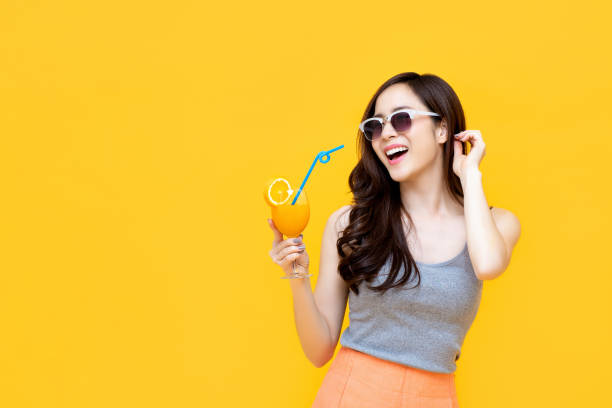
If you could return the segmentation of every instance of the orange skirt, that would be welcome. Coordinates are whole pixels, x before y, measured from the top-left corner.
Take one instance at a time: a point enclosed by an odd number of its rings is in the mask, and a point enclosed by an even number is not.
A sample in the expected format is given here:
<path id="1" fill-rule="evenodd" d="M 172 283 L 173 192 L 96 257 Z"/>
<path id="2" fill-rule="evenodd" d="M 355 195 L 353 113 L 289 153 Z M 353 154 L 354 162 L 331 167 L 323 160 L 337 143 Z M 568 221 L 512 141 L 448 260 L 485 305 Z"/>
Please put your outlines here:
<path id="1" fill-rule="evenodd" d="M 350 348 L 342 346 L 332 362 L 313 403 L 312 408 L 439 408 L 459 408 L 455 385 L 455 373 L 436 373 L 380 359 Z"/>

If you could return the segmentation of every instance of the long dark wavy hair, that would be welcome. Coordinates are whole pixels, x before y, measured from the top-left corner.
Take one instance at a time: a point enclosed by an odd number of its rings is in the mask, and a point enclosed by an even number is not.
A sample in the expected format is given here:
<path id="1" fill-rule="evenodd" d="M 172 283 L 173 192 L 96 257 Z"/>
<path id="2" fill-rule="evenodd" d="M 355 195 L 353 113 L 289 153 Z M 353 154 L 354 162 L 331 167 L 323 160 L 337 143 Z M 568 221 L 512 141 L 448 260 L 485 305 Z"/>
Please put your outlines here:
<path id="1" fill-rule="evenodd" d="M 411 279 L 413 266 L 420 286 L 420 272 L 408 248 L 404 231 L 401 214 L 405 215 L 412 229 L 412 219 L 401 203 L 399 184 L 391 178 L 387 169 L 381 162 L 362 132 L 358 131 L 357 142 L 360 159 L 349 175 L 349 185 L 353 195 L 353 202 L 349 217 L 349 222 L 336 243 L 340 260 L 338 268 L 341 276 L 353 292 L 358 295 L 359 291 L 358 287 L 362 281 L 371 282 L 390 256 L 392 257 L 388 278 L 379 286 L 367 286 L 372 290 L 384 293 L 390 288 L 403 285 Z M 446 185 L 453 198 L 462 206 L 464 197 L 460 179 L 452 170 L 454 151 L 452 135 L 465 130 L 465 121 L 464 112 L 458 97 L 449 84 L 436 75 L 406 72 L 395 75 L 382 84 L 374 94 L 368 104 L 361 121 L 373 117 L 377 98 L 388 87 L 397 83 L 406 83 L 429 110 L 442 116 L 430 118 L 438 123 L 445 119 L 447 124 L 447 140 L 443 147 L 443 160 Z M 395 282 L 402 264 L 405 272 L 399 281 Z M 465 153 L 466 142 L 462 142 Z"/>

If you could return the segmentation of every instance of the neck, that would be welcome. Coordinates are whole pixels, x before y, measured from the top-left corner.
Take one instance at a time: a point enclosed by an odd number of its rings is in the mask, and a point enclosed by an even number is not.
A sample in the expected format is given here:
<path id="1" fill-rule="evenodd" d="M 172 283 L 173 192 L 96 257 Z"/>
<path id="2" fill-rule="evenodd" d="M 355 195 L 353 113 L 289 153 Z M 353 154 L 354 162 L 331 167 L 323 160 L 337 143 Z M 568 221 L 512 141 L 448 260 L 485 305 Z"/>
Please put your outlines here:
<path id="1" fill-rule="evenodd" d="M 459 203 L 452 197 L 446 186 L 446 181 L 443 177 L 442 170 L 442 166 L 429 166 L 426 170 L 419 174 L 415 174 L 413 178 L 400 182 L 400 194 L 403 206 L 412 218 L 421 219 L 444 218 L 463 214 L 463 209 Z"/>

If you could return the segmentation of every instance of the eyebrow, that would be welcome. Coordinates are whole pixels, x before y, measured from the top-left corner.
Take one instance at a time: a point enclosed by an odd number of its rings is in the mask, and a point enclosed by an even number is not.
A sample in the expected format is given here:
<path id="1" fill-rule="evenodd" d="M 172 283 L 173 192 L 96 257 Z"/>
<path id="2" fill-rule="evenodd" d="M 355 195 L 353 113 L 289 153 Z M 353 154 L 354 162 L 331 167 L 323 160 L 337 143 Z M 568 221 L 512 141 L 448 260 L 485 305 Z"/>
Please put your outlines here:
<path id="1" fill-rule="evenodd" d="M 392 112 L 394 112 L 403 109 L 416 109 L 410 106 L 400 106 L 395 108 L 394 108 Z M 372 117 L 381 117 L 385 116 L 381 113 L 377 113 L 379 114 L 376 114 Z"/>

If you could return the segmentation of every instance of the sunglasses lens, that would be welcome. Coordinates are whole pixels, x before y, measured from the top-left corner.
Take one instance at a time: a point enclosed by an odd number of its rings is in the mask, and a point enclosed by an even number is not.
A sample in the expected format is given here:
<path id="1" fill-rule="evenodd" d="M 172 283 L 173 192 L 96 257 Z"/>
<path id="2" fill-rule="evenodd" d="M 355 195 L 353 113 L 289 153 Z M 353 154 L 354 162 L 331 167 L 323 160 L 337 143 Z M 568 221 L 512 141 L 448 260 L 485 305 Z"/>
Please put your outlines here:
<path id="1" fill-rule="evenodd" d="M 374 140 L 378 138 L 381 134 L 382 130 L 382 126 L 380 122 L 379 121 L 371 120 L 364 124 L 363 128 L 364 130 L 365 137 L 369 140 Z"/>
<path id="2" fill-rule="evenodd" d="M 410 128 L 411 124 L 411 119 L 409 114 L 405 112 L 400 112 L 394 115 L 393 115 L 391 119 L 391 123 L 394 129 L 398 132 L 402 132 L 406 131 Z"/>

